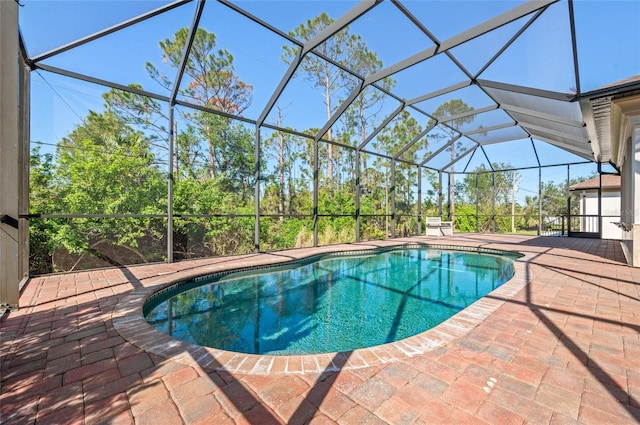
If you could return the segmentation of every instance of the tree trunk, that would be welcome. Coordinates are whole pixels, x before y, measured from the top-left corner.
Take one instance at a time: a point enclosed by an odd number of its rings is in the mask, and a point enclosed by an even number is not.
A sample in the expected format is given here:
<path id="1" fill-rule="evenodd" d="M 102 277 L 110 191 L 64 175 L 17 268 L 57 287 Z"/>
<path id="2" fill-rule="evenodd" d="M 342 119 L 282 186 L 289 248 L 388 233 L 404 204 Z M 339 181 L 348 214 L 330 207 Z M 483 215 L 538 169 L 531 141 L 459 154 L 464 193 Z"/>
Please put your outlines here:
<path id="1" fill-rule="evenodd" d="M 328 122 L 331 118 L 331 103 L 330 82 L 329 67 L 325 66 L 325 99 L 327 118 Z M 329 143 L 327 146 L 327 172 L 330 184 L 332 186 L 334 182 L 333 157 L 333 145 Z M 332 130 L 330 127 L 327 133 L 327 139 L 332 142 Z"/>
<path id="2" fill-rule="evenodd" d="M 295 194 L 294 186 L 291 180 L 291 172 L 289 173 L 288 188 L 288 192 L 289 196 L 288 203 L 288 210 L 289 214 L 293 214 L 293 202 Z"/>
<path id="3" fill-rule="evenodd" d="M 366 154 L 362 154 L 361 157 L 363 165 L 361 176 L 361 183 L 360 181 L 361 186 L 366 188 L 367 182 L 367 161 Z M 360 110 L 361 132 L 361 140 L 360 144 L 362 145 L 366 139 L 367 136 L 366 131 L 366 124 L 364 116 L 364 108 L 361 107 Z M 357 166 L 361 166 L 358 163 Z"/>

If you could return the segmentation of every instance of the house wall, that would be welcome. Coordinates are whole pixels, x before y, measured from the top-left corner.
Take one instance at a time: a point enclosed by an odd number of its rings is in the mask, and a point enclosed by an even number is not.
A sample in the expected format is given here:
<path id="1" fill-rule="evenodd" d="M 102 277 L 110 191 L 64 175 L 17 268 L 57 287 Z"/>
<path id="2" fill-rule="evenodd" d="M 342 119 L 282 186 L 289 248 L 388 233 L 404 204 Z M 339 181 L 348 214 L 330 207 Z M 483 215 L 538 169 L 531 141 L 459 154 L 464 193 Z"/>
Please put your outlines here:
<path id="1" fill-rule="evenodd" d="M 619 191 L 607 191 L 603 190 L 602 195 L 602 239 L 623 239 L 623 230 L 612 222 L 621 222 L 620 212 L 621 210 L 621 199 Z M 580 211 L 580 215 L 598 215 L 598 195 L 597 190 L 590 190 L 581 192 Z M 580 231 L 597 231 L 597 229 L 591 229 L 582 227 Z"/>
<path id="2" fill-rule="evenodd" d="M 640 193 L 635 189 L 640 189 L 640 125 L 636 125 L 634 129 L 630 132 L 629 138 L 626 144 L 625 155 L 625 160 L 621 169 L 622 180 L 621 197 L 621 221 L 629 225 L 629 231 L 623 231 L 622 242 L 622 246 L 629 264 L 635 267 L 640 267 Z"/>
<path id="3" fill-rule="evenodd" d="M 16 1 L 0 1 L 0 183 L 0 215 L 3 219 L 0 224 L 0 314 L 7 308 L 12 309 L 17 308 L 19 295 L 19 284 L 22 278 L 20 267 L 21 240 L 17 223 L 19 215 L 19 191 L 21 178 L 19 133 L 20 123 L 18 112 L 19 85 L 18 40 L 18 6 Z"/>

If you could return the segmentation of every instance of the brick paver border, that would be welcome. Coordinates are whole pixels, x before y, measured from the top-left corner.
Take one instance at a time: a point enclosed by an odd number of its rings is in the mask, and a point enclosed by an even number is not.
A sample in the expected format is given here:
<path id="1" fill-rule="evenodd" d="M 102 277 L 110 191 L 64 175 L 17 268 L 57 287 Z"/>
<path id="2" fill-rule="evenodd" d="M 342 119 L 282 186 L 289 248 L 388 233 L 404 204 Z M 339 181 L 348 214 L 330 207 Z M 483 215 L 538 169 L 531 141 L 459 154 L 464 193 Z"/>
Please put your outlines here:
<path id="1" fill-rule="evenodd" d="M 437 349 L 468 333 L 527 284 L 526 265 L 533 254 L 529 252 L 517 252 L 522 256 L 514 261 L 514 277 L 460 312 L 431 329 L 400 341 L 372 347 L 354 350 L 348 353 L 332 353 L 309 355 L 281 356 L 259 355 L 230 352 L 198 345 L 176 339 L 152 327 L 143 316 L 143 307 L 146 301 L 156 293 L 179 282 L 183 282 L 198 276 L 254 266 L 276 265 L 287 261 L 303 259 L 320 254 L 378 249 L 382 247 L 396 247 L 409 245 L 440 246 L 437 240 L 414 242 L 404 240 L 376 242 L 375 247 L 368 243 L 361 243 L 284 251 L 274 254 L 261 254 L 165 275 L 144 286 L 139 287 L 126 296 L 117 304 L 113 314 L 113 326 L 122 338 L 148 353 L 189 366 L 198 366 L 209 371 L 225 371 L 233 373 L 259 374 L 314 374 L 369 367 L 415 356 Z M 478 247 L 457 244 L 446 246 L 453 249 Z M 502 251 L 511 254 L 515 251 Z"/>

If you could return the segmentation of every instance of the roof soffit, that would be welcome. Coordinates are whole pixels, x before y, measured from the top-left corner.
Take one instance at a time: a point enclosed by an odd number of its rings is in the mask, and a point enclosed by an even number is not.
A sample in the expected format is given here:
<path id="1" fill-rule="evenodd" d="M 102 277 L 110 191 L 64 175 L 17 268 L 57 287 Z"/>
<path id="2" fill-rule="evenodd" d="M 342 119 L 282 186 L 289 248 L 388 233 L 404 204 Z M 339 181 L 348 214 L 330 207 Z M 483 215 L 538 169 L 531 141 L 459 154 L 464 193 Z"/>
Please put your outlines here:
<path id="1" fill-rule="evenodd" d="M 611 137 L 613 152 L 614 163 L 618 166 L 622 165 L 624 161 L 624 155 L 626 151 L 626 145 L 631 137 L 636 128 L 640 128 L 640 93 L 631 96 L 612 100 L 612 110 Z"/>

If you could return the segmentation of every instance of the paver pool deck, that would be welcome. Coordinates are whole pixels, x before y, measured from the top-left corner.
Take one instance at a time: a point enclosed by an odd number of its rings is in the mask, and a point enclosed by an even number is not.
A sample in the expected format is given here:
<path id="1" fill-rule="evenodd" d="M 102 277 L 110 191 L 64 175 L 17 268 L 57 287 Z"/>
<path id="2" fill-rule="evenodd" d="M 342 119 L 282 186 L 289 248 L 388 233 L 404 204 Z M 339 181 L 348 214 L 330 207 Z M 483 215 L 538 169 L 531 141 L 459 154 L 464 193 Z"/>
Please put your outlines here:
<path id="1" fill-rule="evenodd" d="M 458 234 L 439 238 L 418 237 L 248 255 L 50 275 L 32 278 L 21 293 L 19 310 L 4 316 L 1 321 L 0 424 L 333 424 L 574 424 L 640 424 L 640 270 L 626 265 L 619 241 L 481 234 Z M 514 279 L 439 326 L 407 340 L 369 349 L 319 356 L 250 356 L 199 347 L 177 341 L 150 328 L 141 317 L 141 305 L 148 295 L 172 282 L 220 270 L 285 261 L 316 253 L 347 249 L 362 249 L 406 243 L 419 243 L 487 248 L 521 252 Z"/>

